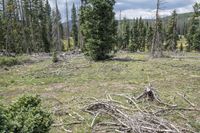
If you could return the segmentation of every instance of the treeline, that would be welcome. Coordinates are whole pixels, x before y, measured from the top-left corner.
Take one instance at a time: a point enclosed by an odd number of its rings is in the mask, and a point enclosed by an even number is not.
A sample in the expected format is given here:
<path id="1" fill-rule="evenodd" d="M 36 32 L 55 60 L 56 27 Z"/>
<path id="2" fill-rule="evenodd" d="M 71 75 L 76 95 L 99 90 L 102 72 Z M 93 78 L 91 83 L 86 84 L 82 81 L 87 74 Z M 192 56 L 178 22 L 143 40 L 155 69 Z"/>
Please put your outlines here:
<path id="1" fill-rule="evenodd" d="M 190 19 L 193 15 L 193 13 L 191 12 L 189 13 L 177 14 L 177 31 L 179 35 L 181 35 L 185 36 L 187 34 L 189 25 Z M 167 28 L 167 24 L 168 22 L 171 17 L 172 16 L 168 16 L 163 18 L 162 19 L 164 26 L 165 30 Z"/>
<path id="2" fill-rule="evenodd" d="M 200 14 L 197 11 L 192 14 L 192 13 L 187 14 L 180 17 L 176 12 L 176 10 L 174 10 L 170 17 L 162 18 L 160 18 L 160 22 L 159 29 L 161 32 L 161 36 L 163 45 L 162 49 L 165 50 L 169 50 L 174 51 L 178 49 L 179 48 L 181 52 L 183 50 L 183 44 L 181 44 L 182 46 L 178 47 L 177 45 L 177 41 L 184 37 L 187 39 L 188 46 L 186 48 L 187 51 L 195 50 L 199 51 L 200 49 L 200 43 L 197 43 L 198 37 L 197 33 L 199 33 L 198 30 L 200 27 L 199 22 L 200 22 L 199 18 Z M 132 19 L 128 19 L 124 18 L 119 20 L 118 22 L 118 26 L 117 49 L 122 49 L 129 50 L 133 52 L 134 52 L 138 51 L 143 52 L 147 50 L 149 51 L 151 49 L 154 33 L 154 28 L 155 22 L 152 20 L 148 20 L 144 19 L 140 18 Z M 197 2 L 194 6 L 194 10 L 196 8 L 200 8 Z M 193 33 L 197 34 L 196 35 L 196 39 L 194 34 Z M 196 44 L 193 43 L 196 42 Z M 192 41 L 191 43 L 189 42 Z"/>
<path id="3" fill-rule="evenodd" d="M 118 46 L 117 44 L 118 49 L 124 49 L 129 50 L 134 52 L 139 51 L 145 51 L 146 45 L 148 49 L 150 48 L 152 39 L 153 37 L 153 26 L 152 28 L 153 24 L 145 21 L 141 18 L 133 20 L 128 20 L 125 18 L 124 17 L 122 21 L 121 19 L 118 23 L 118 34 L 117 38 Z"/>
<path id="4" fill-rule="evenodd" d="M 0 0 L 0 50 L 6 51 L 8 53 L 30 53 L 39 52 L 62 51 L 64 48 L 63 43 L 63 39 L 69 38 L 70 34 L 65 32 L 63 26 L 61 22 L 61 17 L 56 0 L 55 1 L 56 8 L 53 11 L 51 8 L 48 0 Z M 76 18 L 77 15 L 75 6 L 74 5 L 72 11 L 76 14 L 72 14 L 72 18 L 74 22 L 72 33 L 72 37 L 77 33 Z M 69 24 L 67 28 L 69 30 Z M 77 41 L 77 37 L 76 38 Z"/>
<path id="5" fill-rule="evenodd" d="M 0 30 L 1 28 L 0 37 L 0 46 L 1 50 L 6 50 L 6 52 L 11 53 L 9 52 L 22 53 L 40 52 L 42 51 L 49 52 L 52 44 L 51 45 L 52 39 L 52 23 L 51 8 L 49 4 L 48 0 L 45 1 L 41 0 L 2 0 L 2 4 L 3 10 L 1 10 L 0 23 Z"/>
<path id="6" fill-rule="evenodd" d="M 63 25 L 61 21 L 61 17 L 57 3 L 57 0 L 55 0 L 55 9 L 52 10 L 48 0 L 0 0 L 0 50 L 9 53 L 23 53 L 46 52 L 69 50 L 77 47 L 82 49 L 85 54 L 97 58 L 105 58 L 109 55 L 104 55 L 104 51 L 108 52 L 120 50 L 129 50 L 133 52 L 138 51 L 151 51 L 154 46 L 153 44 L 159 37 L 159 49 L 164 50 L 169 50 L 173 51 L 177 50 L 177 41 L 179 38 L 184 36 L 187 40 L 188 45 L 187 48 L 188 51 L 195 50 L 200 51 L 200 45 L 199 41 L 200 31 L 200 23 L 199 19 L 200 15 L 199 8 L 200 10 L 200 4 L 196 3 L 194 6 L 194 12 L 192 16 L 188 15 L 189 19 L 179 18 L 184 21 L 179 20 L 175 10 L 170 17 L 164 18 L 160 18 L 159 14 L 157 14 L 156 20 L 144 20 L 140 18 L 132 20 L 124 19 L 116 20 L 114 10 L 115 0 L 81 0 L 81 5 L 77 8 L 75 4 L 71 7 L 72 16 L 69 16 L 69 12 L 70 8 L 66 0 L 66 25 Z M 72 27 L 70 27 L 70 19 L 72 23 Z M 180 50 L 184 50 L 181 46 Z"/>

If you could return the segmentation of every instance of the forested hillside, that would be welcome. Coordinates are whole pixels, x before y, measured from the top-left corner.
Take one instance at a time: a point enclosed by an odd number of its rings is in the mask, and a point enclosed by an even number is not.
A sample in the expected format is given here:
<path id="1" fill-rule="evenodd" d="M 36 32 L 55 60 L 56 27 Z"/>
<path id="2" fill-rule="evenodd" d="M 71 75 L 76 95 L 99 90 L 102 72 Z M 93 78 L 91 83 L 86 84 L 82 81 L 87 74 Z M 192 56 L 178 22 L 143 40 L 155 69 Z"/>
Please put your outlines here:
<path id="1" fill-rule="evenodd" d="M 51 12 L 51 8 L 48 1 L 43 1 L 39 0 L 31 1 L 23 0 L 19 1 L 13 0 L 1 0 L 3 3 L 3 7 L 1 11 L 1 19 L 0 17 L 1 25 L 1 41 L 0 46 L 1 50 L 4 50 L 9 53 L 9 52 L 20 53 L 43 52 L 41 51 L 49 52 L 53 44 L 51 44 L 53 35 L 52 33 L 55 32 L 52 26 L 54 22 L 53 17 L 58 19 L 58 20 L 54 20 L 59 22 L 59 12 Z"/>
<path id="2" fill-rule="evenodd" d="M 182 14 L 178 14 L 177 17 L 177 25 L 178 33 L 181 35 L 186 35 L 187 33 L 187 29 L 188 31 L 190 21 L 193 15 L 193 13 L 184 13 Z M 170 18 L 171 17 L 166 17 L 162 19 L 164 20 L 162 21 L 165 21 L 166 24 L 167 22 Z"/>

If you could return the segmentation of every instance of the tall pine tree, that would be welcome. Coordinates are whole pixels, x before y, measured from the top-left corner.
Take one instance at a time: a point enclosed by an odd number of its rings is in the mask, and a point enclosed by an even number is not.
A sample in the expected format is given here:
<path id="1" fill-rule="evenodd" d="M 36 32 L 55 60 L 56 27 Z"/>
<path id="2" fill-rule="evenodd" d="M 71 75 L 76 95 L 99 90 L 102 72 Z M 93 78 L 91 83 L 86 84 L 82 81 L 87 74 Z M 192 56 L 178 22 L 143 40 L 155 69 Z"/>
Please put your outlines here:
<path id="1" fill-rule="evenodd" d="M 61 16 L 58 8 L 57 1 L 58 0 L 55 1 L 56 3 L 55 2 L 56 6 L 55 12 L 54 10 L 52 14 L 53 16 L 53 22 L 52 31 L 53 39 L 53 43 L 54 47 L 53 45 L 55 51 L 61 51 L 62 49 L 61 34 L 61 26 L 60 28 L 61 22 Z"/>
<path id="2" fill-rule="evenodd" d="M 46 37 L 45 50 L 45 52 L 50 52 L 52 46 L 51 41 L 52 43 L 52 23 L 51 12 L 51 8 L 48 0 L 46 0 L 45 9 L 45 23 L 46 35 L 45 33 Z"/>
<path id="3" fill-rule="evenodd" d="M 154 33 L 152 26 L 149 26 L 147 32 L 146 42 L 147 44 L 147 48 L 150 52 L 152 43 L 153 37 L 153 31 Z"/>
<path id="4" fill-rule="evenodd" d="M 165 46 L 167 50 L 175 51 L 177 48 L 178 33 L 177 28 L 177 14 L 175 9 L 172 14 L 171 18 L 168 23 L 167 35 L 166 42 L 166 46 Z"/>
<path id="5" fill-rule="evenodd" d="M 133 27 L 131 31 L 131 38 L 129 48 L 130 51 L 135 52 L 139 49 L 140 45 L 139 35 L 140 35 L 139 27 L 137 26 L 139 26 L 139 22 L 138 18 L 137 18 L 134 23 Z"/>
<path id="6" fill-rule="evenodd" d="M 83 8 L 81 8 L 82 11 L 81 16 L 83 21 L 81 21 L 81 29 L 83 33 L 85 44 L 85 54 L 89 56 L 94 60 L 103 60 L 109 57 L 109 54 L 113 48 L 115 40 L 116 30 L 115 14 L 113 10 L 114 8 L 115 0 L 87 0 Z"/>
<path id="7" fill-rule="evenodd" d="M 67 42 L 67 47 L 70 48 L 71 47 L 70 40 L 70 30 L 69 19 L 69 15 L 68 4 L 68 0 L 66 0 L 66 28 Z"/>
<path id="8" fill-rule="evenodd" d="M 72 23 L 72 31 L 71 31 L 73 39 L 74 45 L 76 48 L 78 45 L 78 33 L 77 20 L 77 16 L 75 4 L 73 3 L 72 9 L 71 13 L 72 11 L 72 17 L 71 15 Z"/>
<path id="9" fill-rule="evenodd" d="M 199 38 L 200 34 L 200 11 L 199 13 L 200 7 L 200 3 L 195 3 L 194 7 L 193 5 L 194 10 L 194 14 L 191 20 L 188 34 L 187 35 L 188 46 L 187 49 L 189 51 L 193 50 L 197 50 L 200 51 L 200 42 L 199 44 L 200 40 Z"/>

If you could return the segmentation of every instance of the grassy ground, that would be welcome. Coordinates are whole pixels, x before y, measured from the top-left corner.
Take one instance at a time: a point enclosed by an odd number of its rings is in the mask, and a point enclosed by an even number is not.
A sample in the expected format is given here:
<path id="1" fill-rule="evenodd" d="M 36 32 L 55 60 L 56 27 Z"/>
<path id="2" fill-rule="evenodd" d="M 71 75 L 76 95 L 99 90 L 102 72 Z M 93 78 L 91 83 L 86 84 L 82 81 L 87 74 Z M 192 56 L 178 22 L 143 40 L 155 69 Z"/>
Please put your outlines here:
<path id="1" fill-rule="evenodd" d="M 0 67 L 6 66 L 11 67 L 9 66 L 20 65 L 21 64 L 30 62 L 30 59 L 29 58 L 25 56 L 21 56 L 13 57 L 2 56 L 1 58 L 0 56 Z"/>
<path id="2" fill-rule="evenodd" d="M 85 118 L 85 122 L 83 124 L 72 127 L 73 132 L 80 133 L 90 132 L 89 126 L 92 120 L 92 118 L 80 110 L 88 103 L 89 98 L 93 97 L 101 99 L 108 93 L 128 93 L 132 95 L 136 95 L 140 93 L 144 90 L 144 86 L 151 82 L 153 85 L 160 93 L 161 98 L 167 102 L 173 102 L 176 92 L 187 93 L 187 96 L 200 108 L 200 59 L 186 59 L 188 58 L 180 59 L 174 59 L 168 58 L 148 60 L 148 54 L 117 53 L 115 60 L 102 62 L 93 62 L 89 61 L 82 56 L 78 56 L 55 64 L 52 63 L 51 59 L 47 59 L 36 63 L 24 65 L 14 66 L 8 70 L 3 67 L 0 68 L 0 102 L 4 104 L 9 104 L 18 97 L 25 94 L 39 94 L 43 99 L 44 106 L 51 111 L 53 111 L 55 106 L 60 102 L 64 103 L 63 110 L 71 114 L 76 114 L 73 112 L 77 112 Z M 200 125 L 200 114 L 196 115 L 191 114 L 188 118 L 194 121 L 197 131 Z M 56 128 L 52 128 L 51 132 L 61 133 L 65 131 Z M 66 116 L 61 117 L 67 122 L 71 121 L 71 117 Z M 175 117 L 171 118 L 173 121 L 180 122 L 180 118 Z M 177 98 L 176 102 L 184 106 L 184 104 Z M 188 54 L 188 56 L 200 56 L 200 54 Z M 55 121 L 61 119 L 57 116 L 54 116 Z"/>

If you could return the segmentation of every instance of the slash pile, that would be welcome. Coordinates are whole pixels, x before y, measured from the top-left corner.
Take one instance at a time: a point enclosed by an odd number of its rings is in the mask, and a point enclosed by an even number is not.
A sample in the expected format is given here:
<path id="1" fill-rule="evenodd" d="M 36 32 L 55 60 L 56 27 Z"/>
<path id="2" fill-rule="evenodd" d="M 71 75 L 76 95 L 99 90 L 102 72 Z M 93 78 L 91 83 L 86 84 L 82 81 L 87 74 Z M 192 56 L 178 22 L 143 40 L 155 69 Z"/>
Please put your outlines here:
<path id="1" fill-rule="evenodd" d="M 178 93 L 183 99 L 185 101 L 191 106 L 187 108 L 179 107 L 177 105 L 173 105 L 167 104 L 161 101 L 156 92 L 151 85 L 145 88 L 145 92 L 140 95 L 136 98 L 121 94 L 116 95 L 114 96 L 119 96 L 124 98 L 128 100 L 128 104 L 130 104 L 133 106 L 126 105 L 119 101 L 113 99 L 112 95 L 107 95 L 107 100 L 96 100 L 94 103 L 90 104 L 84 108 L 84 111 L 94 116 L 91 126 L 94 133 L 114 132 L 127 133 L 196 133 L 191 127 L 187 126 L 180 126 L 177 124 L 166 119 L 166 115 L 170 115 L 172 111 L 180 112 L 189 111 L 200 113 L 200 110 L 196 108 L 196 106 L 188 100 L 185 96 Z M 149 110 L 141 104 L 143 103 L 139 100 L 143 99 L 142 98 L 156 104 L 157 108 Z M 165 118 L 161 117 L 165 115 Z"/>

